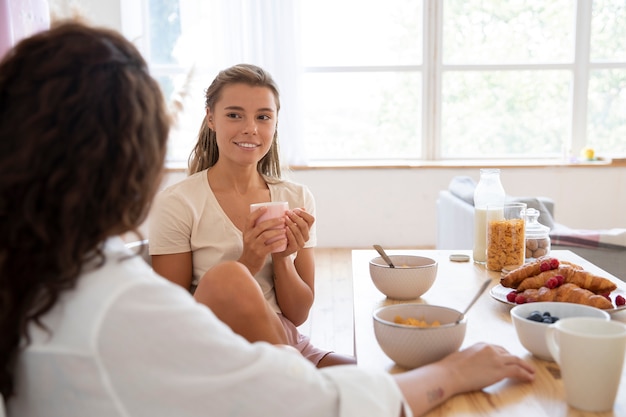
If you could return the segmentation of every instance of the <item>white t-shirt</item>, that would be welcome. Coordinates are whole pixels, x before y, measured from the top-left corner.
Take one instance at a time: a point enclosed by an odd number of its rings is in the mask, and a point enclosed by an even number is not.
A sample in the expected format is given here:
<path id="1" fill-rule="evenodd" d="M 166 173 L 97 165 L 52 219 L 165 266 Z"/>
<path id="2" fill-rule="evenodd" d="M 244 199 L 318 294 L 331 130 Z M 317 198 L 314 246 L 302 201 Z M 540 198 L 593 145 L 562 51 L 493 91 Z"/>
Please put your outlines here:
<path id="1" fill-rule="evenodd" d="M 118 237 L 107 241 L 105 265 L 97 270 L 84 273 L 75 289 L 65 292 L 52 310 L 42 318 L 50 333 L 32 324 L 28 327 L 33 341 L 18 357 L 16 376 L 16 395 L 7 402 L 7 417 L 185 417 L 228 416 L 266 417 L 399 416 L 402 394 L 387 372 L 361 369 L 355 366 L 336 366 L 318 370 L 299 354 L 261 342 L 250 344 L 217 319 L 208 308 L 196 302 L 188 292 L 155 274 L 139 256 L 128 258 L 129 252 Z"/>
<path id="2" fill-rule="evenodd" d="M 149 250 L 151 255 L 173 254 L 192 251 L 193 257 L 193 272 L 192 283 L 196 285 L 200 279 L 209 268 L 224 261 L 239 259 L 243 250 L 243 234 L 232 222 L 221 207 L 208 183 L 207 170 L 192 175 L 162 191 L 155 200 L 149 215 Z M 312 193 L 305 186 L 288 181 L 284 181 L 277 184 L 268 184 L 271 201 L 288 201 L 290 209 L 304 208 L 315 217 L 315 203 Z M 275 296 L 273 278 L 272 256 L 268 256 L 265 265 L 255 276 L 267 300 L 276 312 L 281 312 Z M 305 247 L 313 247 L 317 244 L 315 222 L 310 230 L 309 239 Z"/>

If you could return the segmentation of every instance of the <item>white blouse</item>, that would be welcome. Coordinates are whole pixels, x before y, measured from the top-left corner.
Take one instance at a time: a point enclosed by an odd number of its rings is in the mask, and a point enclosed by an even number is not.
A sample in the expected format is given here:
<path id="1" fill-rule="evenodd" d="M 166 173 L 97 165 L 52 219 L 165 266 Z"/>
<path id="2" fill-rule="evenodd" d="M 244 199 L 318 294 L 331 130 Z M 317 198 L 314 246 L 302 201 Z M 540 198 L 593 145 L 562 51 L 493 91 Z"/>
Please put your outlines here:
<path id="1" fill-rule="evenodd" d="M 43 320 L 50 333 L 31 324 L 32 342 L 19 357 L 16 376 L 16 395 L 6 403 L 8 417 L 95 417 L 274 416 L 346 416 L 398 416 L 403 403 L 402 393 L 387 372 L 361 369 L 356 366 L 337 366 L 318 370 L 298 353 L 263 343 L 250 344 L 217 319 L 208 308 L 198 303 L 183 289 L 156 275 L 139 256 L 128 258 L 129 252 L 118 237 L 107 241 L 107 262 L 103 267 L 84 274 L 75 289 L 65 293 Z"/>

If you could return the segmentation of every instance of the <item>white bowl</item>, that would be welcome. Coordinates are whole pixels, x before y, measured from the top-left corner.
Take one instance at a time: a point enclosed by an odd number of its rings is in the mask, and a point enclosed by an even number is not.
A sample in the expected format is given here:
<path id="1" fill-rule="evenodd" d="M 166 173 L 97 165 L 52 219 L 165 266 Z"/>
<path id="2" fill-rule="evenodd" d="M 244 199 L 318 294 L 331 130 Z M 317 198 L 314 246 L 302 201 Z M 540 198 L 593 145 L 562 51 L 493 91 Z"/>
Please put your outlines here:
<path id="1" fill-rule="evenodd" d="M 610 316 L 606 311 L 593 307 L 585 305 L 563 302 L 534 302 L 518 305 L 512 308 L 510 312 L 512 319 L 518 338 L 523 346 L 531 353 L 538 358 L 548 361 L 555 361 L 549 351 L 547 346 L 545 333 L 549 324 L 530 320 L 527 318 L 533 311 L 538 311 L 542 314 L 546 312 L 560 319 L 571 317 L 598 317 L 606 320 L 610 320 Z"/>
<path id="2" fill-rule="evenodd" d="M 377 289 L 390 298 L 402 300 L 406 300 L 418 298 L 431 288 L 435 280 L 437 273 L 438 265 L 436 261 L 430 258 L 418 256 L 406 255 L 389 255 L 395 268 L 391 268 L 381 257 L 376 257 L 369 262 L 369 269 L 371 278 Z"/>
<path id="3" fill-rule="evenodd" d="M 399 366 L 410 369 L 422 366 L 437 361 L 458 350 L 462 344 L 465 336 L 467 320 L 465 317 L 457 324 L 461 312 L 447 307 L 413 303 L 389 305 L 379 308 L 373 314 L 374 333 L 377 341 L 383 352 Z M 395 323 L 394 319 L 397 315 L 406 320 L 410 318 L 423 320 L 430 324 L 437 320 L 441 325 L 437 327 L 419 327 Z"/>

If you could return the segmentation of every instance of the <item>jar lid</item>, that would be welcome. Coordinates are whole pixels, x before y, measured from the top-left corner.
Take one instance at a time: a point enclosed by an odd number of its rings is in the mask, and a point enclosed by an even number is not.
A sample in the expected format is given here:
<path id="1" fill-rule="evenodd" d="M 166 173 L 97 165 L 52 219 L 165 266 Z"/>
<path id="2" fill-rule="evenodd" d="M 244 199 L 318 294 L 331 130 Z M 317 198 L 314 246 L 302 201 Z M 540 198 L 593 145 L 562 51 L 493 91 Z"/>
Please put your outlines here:
<path id="1" fill-rule="evenodd" d="M 550 228 L 539 223 L 538 219 L 540 215 L 539 211 L 533 208 L 528 208 L 526 211 L 525 231 L 526 237 L 531 239 L 544 238 L 548 237 Z"/>

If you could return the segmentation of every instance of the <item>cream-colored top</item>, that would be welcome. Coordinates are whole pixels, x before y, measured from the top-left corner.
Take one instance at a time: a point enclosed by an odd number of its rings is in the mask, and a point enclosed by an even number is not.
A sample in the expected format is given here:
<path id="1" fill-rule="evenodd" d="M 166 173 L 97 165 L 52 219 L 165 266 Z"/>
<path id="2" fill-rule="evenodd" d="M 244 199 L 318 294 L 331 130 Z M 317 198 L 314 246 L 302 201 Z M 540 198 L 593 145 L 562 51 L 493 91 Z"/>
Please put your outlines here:
<path id="1" fill-rule="evenodd" d="M 238 259 L 243 251 L 243 234 L 233 223 L 220 206 L 208 182 L 206 170 L 192 175 L 162 191 L 157 197 L 150 212 L 149 231 L 149 250 L 151 255 L 158 255 L 188 252 L 193 252 L 193 274 L 192 283 L 196 284 L 209 268 L 223 261 Z M 271 201 L 288 201 L 290 209 L 304 208 L 315 217 L 315 203 L 312 193 L 305 186 L 287 181 L 269 185 Z M 266 298 L 276 312 L 280 312 L 275 296 L 271 256 L 268 256 L 264 266 L 255 277 L 262 289 Z M 315 222 L 310 230 L 309 240 L 304 247 L 313 247 L 317 244 Z"/>

